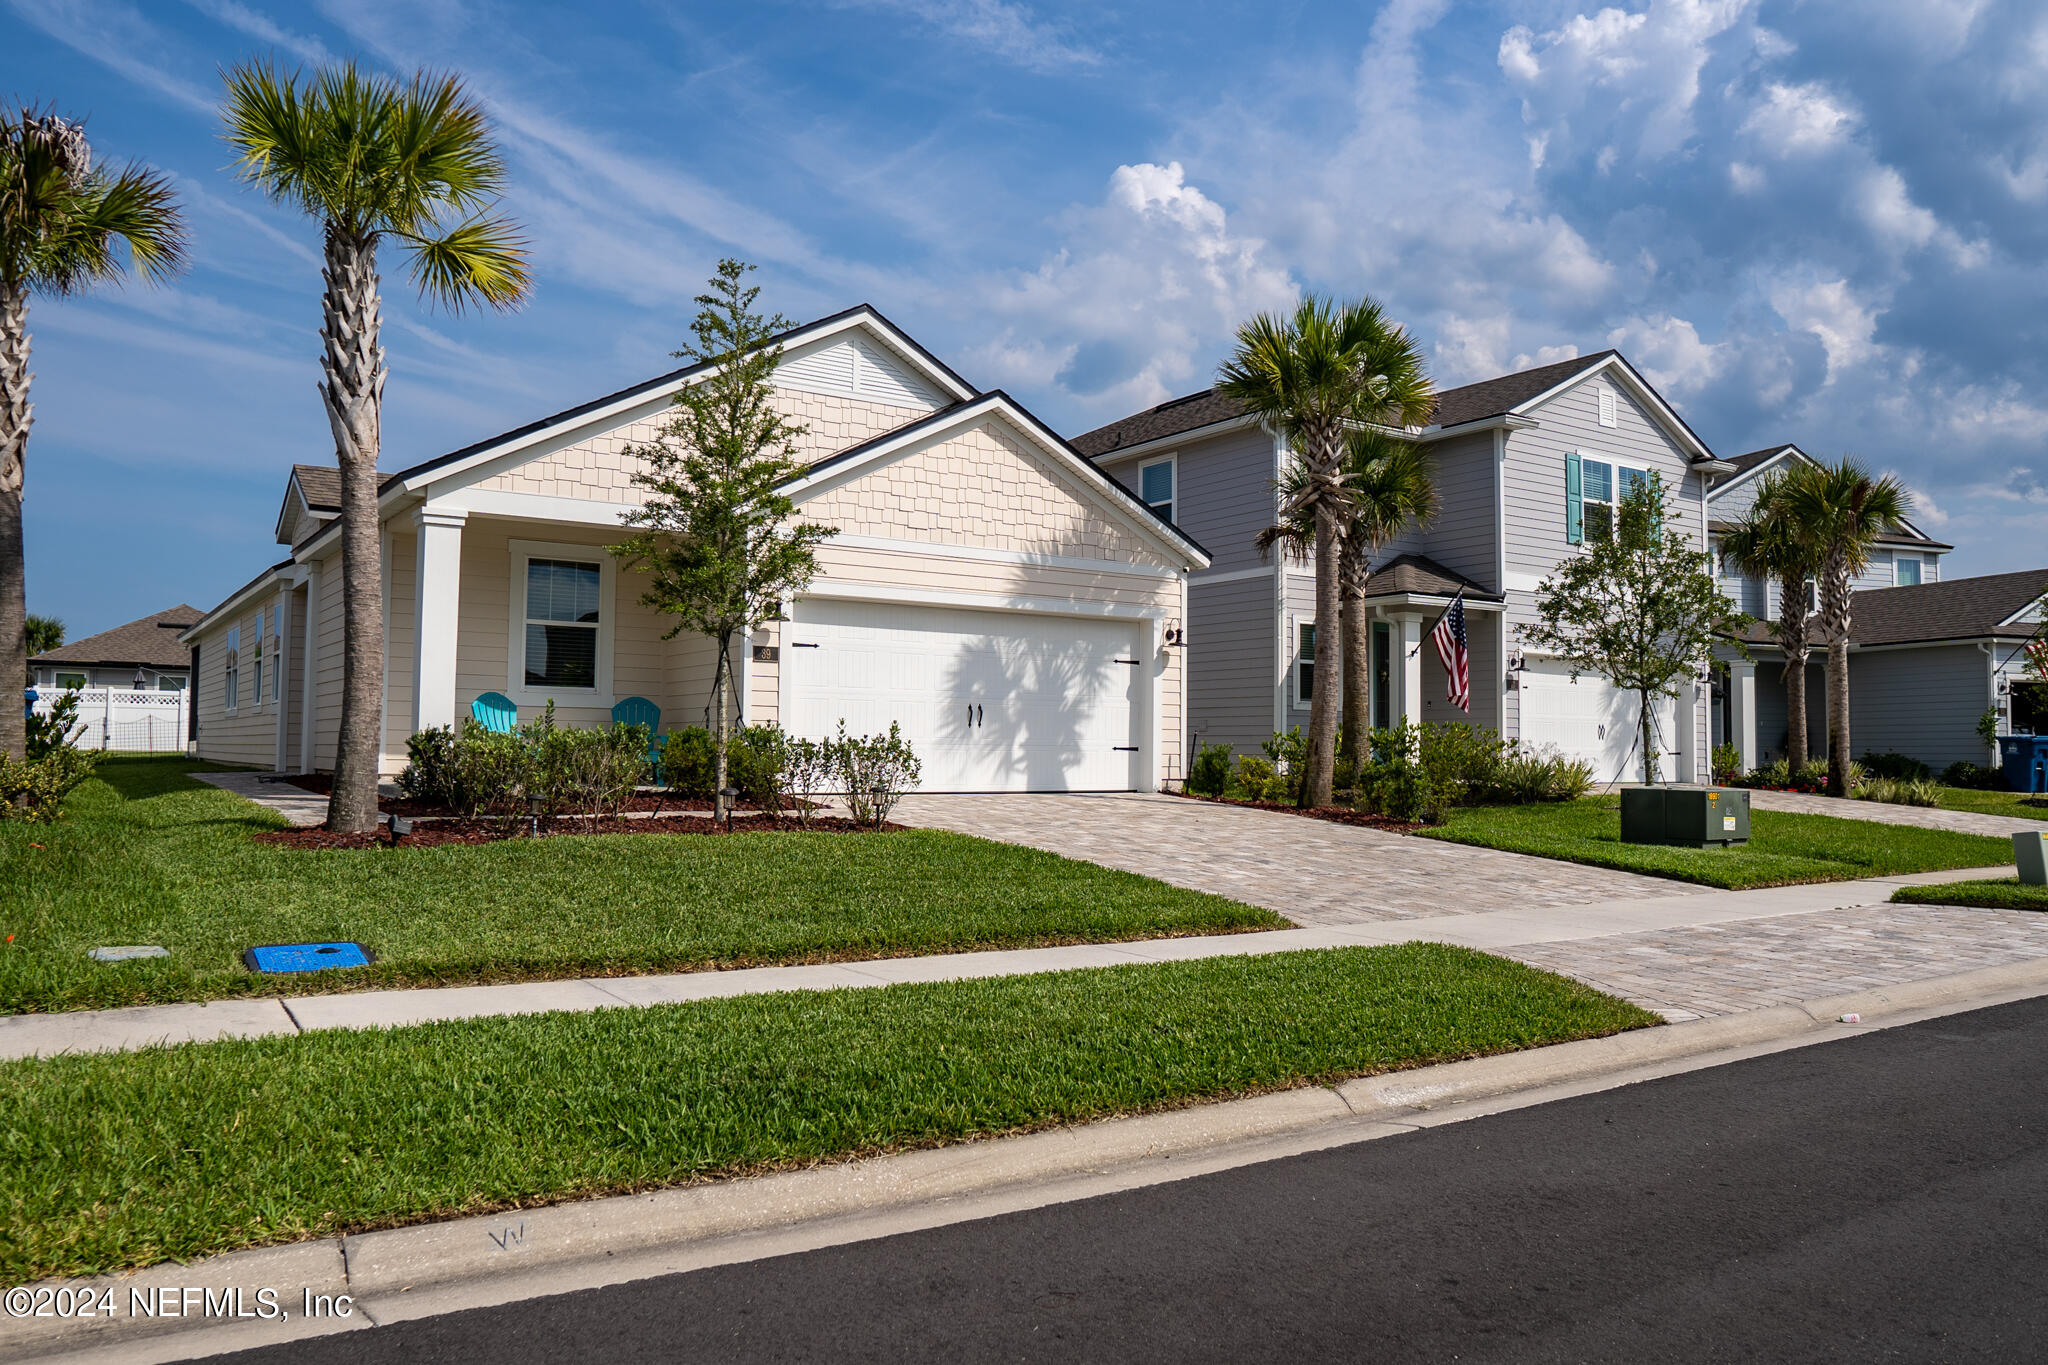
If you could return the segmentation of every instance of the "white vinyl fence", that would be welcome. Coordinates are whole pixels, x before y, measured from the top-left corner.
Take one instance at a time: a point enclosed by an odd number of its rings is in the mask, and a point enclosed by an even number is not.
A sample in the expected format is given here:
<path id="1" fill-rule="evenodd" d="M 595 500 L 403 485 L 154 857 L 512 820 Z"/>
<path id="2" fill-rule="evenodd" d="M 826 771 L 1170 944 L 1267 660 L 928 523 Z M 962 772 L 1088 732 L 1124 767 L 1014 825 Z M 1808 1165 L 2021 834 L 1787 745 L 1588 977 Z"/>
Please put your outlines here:
<path id="1" fill-rule="evenodd" d="M 76 742 L 80 748 L 148 752 L 182 752 L 186 749 L 187 697 L 185 692 L 140 691 L 109 688 L 78 689 Z M 32 710 L 39 715 L 48 715 L 66 692 L 54 687 L 40 687 Z"/>

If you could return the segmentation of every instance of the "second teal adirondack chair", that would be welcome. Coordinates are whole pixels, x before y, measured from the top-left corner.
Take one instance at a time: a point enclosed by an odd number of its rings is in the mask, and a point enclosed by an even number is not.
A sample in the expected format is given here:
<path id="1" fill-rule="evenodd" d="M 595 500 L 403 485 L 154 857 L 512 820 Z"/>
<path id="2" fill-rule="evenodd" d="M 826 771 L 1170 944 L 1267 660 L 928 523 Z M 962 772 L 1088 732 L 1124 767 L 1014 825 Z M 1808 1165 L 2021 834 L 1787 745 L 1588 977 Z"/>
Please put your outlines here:
<path id="1" fill-rule="evenodd" d="M 649 747 L 647 756 L 655 781 L 659 780 L 661 741 L 659 737 L 660 707 L 644 697 L 634 696 L 622 700 L 611 709 L 613 724 L 634 724 L 647 726 L 649 736 Z"/>
<path id="2" fill-rule="evenodd" d="M 488 730 L 497 733 L 511 733 L 516 727 L 518 718 L 516 705 L 506 696 L 495 691 L 482 694 L 472 703 L 471 713 L 474 719 Z"/>

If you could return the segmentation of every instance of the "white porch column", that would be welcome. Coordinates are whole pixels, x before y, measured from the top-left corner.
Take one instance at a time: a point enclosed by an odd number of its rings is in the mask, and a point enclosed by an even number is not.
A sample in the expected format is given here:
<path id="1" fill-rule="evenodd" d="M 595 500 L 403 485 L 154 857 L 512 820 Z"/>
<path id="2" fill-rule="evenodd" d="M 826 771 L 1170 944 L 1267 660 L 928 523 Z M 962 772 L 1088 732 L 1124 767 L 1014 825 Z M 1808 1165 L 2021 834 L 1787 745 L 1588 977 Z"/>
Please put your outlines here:
<path id="1" fill-rule="evenodd" d="M 412 731 L 456 724 L 457 634 L 462 530 L 467 514 L 423 507 L 415 512 L 416 538 L 413 704 Z"/>
<path id="2" fill-rule="evenodd" d="M 1400 716 L 1417 727 L 1423 722 L 1423 668 L 1421 651 L 1423 642 L 1423 618 L 1420 614 L 1404 613 L 1395 617 L 1394 643 L 1398 652 L 1393 672 L 1396 678 Z"/>
<path id="3" fill-rule="evenodd" d="M 1682 683 L 1678 698 L 1677 717 L 1679 731 L 1678 740 L 1677 781 L 1689 784 L 1701 781 L 1700 727 L 1702 700 L 1707 688 L 1695 680 Z"/>
<path id="4" fill-rule="evenodd" d="M 1750 660 L 1731 661 L 1729 679 L 1731 720 L 1729 741 L 1737 747 L 1738 765 L 1746 773 L 1758 763 L 1755 664 Z"/>
<path id="5" fill-rule="evenodd" d="M 315 772 L 318 693 L 316 689 L 320 595 L 322 590 L 320 569 L 317 562 L 308 565 L 305 619 L 302 628 L 305 640 L 301 680 L 301 722 L 298 771 L 305 773 Z"/>

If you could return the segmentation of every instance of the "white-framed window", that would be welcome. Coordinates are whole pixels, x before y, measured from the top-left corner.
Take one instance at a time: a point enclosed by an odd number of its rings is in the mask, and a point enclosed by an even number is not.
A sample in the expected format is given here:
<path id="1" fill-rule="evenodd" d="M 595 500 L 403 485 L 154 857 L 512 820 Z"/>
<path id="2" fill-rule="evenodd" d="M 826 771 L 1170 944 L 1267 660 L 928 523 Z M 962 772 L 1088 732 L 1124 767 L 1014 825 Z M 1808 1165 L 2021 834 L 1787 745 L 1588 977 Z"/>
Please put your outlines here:
<path id="1" fill-rule="evenodd" d="M 239 695 L 239 660 L 240 626 L 236 625 L 230 627 L 226 633 L 223 650 L 224 680 L 224 711 L 229 714 L 235 713 L 238 707 Z"/>
<path id="2" fill-rule="evenodd" d="M 1581 477 L 1583 531 L 1585 540 L 1606 539 L 1612 534 L 1616 509 L 1627 495 L 1648 478 L 1647 470 L 1589 458 L 1581 458 Z"/>
<path id="3" fill-rule="evenodd" d="M 255 709 L 262 710 L 265 698 L 265 640 L 268 633 L 267 624 L 268 614 L 266 609 L 259 608 L 256 618 L 256 631 L 252 658 L 253 678 L 252 701 Z"/>
<path id="4" fill-rule="evenodd" d="M 1922 581 L 1923 562 L 1918 555 L 1896 555 L 1894 562 L 1894 578 L 1895 586 L 1918 586 Z"/>
<path id="5" fill-rule="evenodd" d="M 1156 513 L 1169 522 L 1174 520 L 1177 485 L 1177 461 L 1173 455 L 1142 464 L 1139 470 L 1140 495 L 1142 500 Z"/>
<path id="6" fill-rule="evenodd" d="M 273 608 L 271 612 L 271 685 L 270 696 L 273 703 L 281 700 L 284 669 L 284 642 L 282 637 L 283 621 L 281 609 Z"/>
<path id="7" fill-rule="evenodd" d="M 186 685 L 186 679 L 181 675 L 159 675 L 158 680 L 158 690 L 165 692 L 176 692 L 183 691 Z"/>
<path id="8" fill-rule="evenodd" d="M 612 649 L 615 568 L 613 558 L 600 546 L 514 541 L 511 546 L 512 612 L 507 691 L 515 702 L 539 705 L 551 699 L 565 705 L 612 706 Z"/>
<path id="9" fill-rule="evenodd" d="M 1612 428 L 1618 427 L 1618 417 L 1617 396 L 1611 388 L 1602 385 L 1596 388 L 1598 417 L 1598 423 L 1601 427 Z"/>
<path id="10" fill-rule="evenodd" d="M 1316 638 L 1316 627 L 1313 621 L 1303 621 L 1296 624 L 1296 655 L 1294 667 L 1294 685 L 1295 703 L 1300 706 L 1309 706 L 1313 699 Z"/>
<path id="11" fill-rule="evenodd" d="M 81 672 L 57 672 L 54 678 L 54 686 L 61 690 L 82 690 L 88 686 L 88 674 Z"/>

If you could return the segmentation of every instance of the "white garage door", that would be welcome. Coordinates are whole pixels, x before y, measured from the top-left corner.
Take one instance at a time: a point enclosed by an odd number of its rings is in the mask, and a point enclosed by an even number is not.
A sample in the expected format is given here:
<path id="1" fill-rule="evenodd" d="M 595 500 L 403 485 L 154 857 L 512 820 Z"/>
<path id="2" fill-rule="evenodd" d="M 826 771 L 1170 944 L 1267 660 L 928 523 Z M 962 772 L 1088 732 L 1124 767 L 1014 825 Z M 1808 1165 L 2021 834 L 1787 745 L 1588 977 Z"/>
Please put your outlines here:
<path id="1" fill-rule="evenodd" d="M 896 721 L 922 763 L 922 791 L 1054 791 L 1139 789 L 1137 717 L 1145 667 L 1136 648 L 1139 627 L 1135 623 L 931 607 L 816 599 L 799 602 L 783 633 L 784 727 L 796 735 L 818 739 L 834 733 L 840 719 L 855 734 L 883 733 Z"/>
<path id="2" fill-rule="evenodd" d="M 1519 678 L 1521 733 L 1525 745 L 1553 745 L 1568 756 L 1592 763 L 1598 782 L 1641 781 L 1641 755 L 1637 748 L 1639 701 L 1635 693 L 1622 692 L 1604 679 L 1584 674 L 1574 683 L 1566 669 L 1554 662 L 1531 660 Z M 1661 750 L 1660 777 L 1668 782 L 1678 775 L 1676 702 L 1666 697 L 1657 702 L 1655 739 Z"/>

